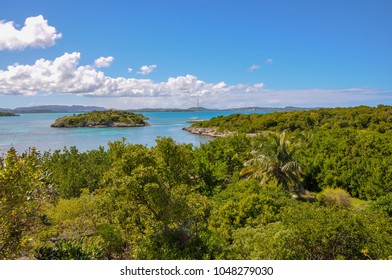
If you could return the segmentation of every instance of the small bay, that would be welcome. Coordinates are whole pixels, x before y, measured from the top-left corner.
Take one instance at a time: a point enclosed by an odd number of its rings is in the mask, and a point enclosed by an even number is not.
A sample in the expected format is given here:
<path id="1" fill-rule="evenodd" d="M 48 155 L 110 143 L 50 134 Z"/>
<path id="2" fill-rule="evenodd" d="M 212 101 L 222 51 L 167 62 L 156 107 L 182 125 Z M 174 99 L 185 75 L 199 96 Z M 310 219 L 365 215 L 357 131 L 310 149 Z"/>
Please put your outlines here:
<path id="1" fill-rule="evenodd" d="M 251 111 L 247 110 L 235 111 L 231 110 L 223 111 L 219 110 L 215 111 L 185 112 L 140 112 L 148 118 L 150 126 L 144 127 L 120 128 L 53 128 L 49 126 L 58 118 L 69 115 L 73 115 L 73 113 L 43 113 L 21 114 L 17 117 L 4 117 L 0 118 L 0 154 L 6 152 L 9 148 L 13 147 L 20 153 L 26 151 L 31 147 L 35 147 L 41 151 L 52 151 L 66 147 L 76 146 L 80 152 L 99 148 L 101 146 L 106 147 L 108 142 L 111 142 L 125 138 L 128 143 L 153 146 L 157 137 L 172 137 L 177 143 L 190 143 L 196 146 L 213 139 L 209 137 L 194 135 L 182 130 L 182 128 L 191 125 L 186 121 L 192 118 L 207 119 L 220 115 L 224 116 L 236 113 L 266 113 L 266 111 Z"/>

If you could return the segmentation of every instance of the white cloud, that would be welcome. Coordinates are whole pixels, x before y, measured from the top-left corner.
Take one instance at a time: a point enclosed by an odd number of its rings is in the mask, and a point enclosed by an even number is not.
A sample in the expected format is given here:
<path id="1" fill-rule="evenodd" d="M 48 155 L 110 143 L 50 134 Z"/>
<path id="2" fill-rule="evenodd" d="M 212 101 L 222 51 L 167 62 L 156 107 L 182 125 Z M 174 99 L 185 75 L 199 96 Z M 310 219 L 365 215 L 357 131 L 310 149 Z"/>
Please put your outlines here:
<path id="1" fill-rule="evenodd" d="M 141 66 L 138 72 L 136 73 L 140 74 L 145 75 L 152 73 L 152 72 L 156 67 L 157 69 L 157 65 L 155 64 L 153 65 L 147 65 Z"/>
<path id="2" fill-rule="evenodd" d="M 272 65 L 273 63 L 273 59 L 272 58 L 268 58 L 265 63 L 268 65 Z"/>
<path id="3" fill-rule="evenodd" d="M 128 72 L 131 73 L 133 70 L 133 68 L 128 68 Z"/>
<path id="4" fill-rule="evenodd" d="M 261 66 L 256 64 L 252 64 L 248 69 L 249 72 L 253 72 L 260 68 Z"/>
<path id="5" fill-rule="evenodd" d="M 95 67 L 100 68 L 109 67 L 113 61 L 115 59 L 111 56 L 107 57 L 101 57 L 95 60 Z"/>
<path id="6" fill-rule="evenodd" d="M 61 33 L 57 33 L 55 27 L 49 26 L 47 22 L 42 15 L 34 17 L 28 17 L 25 21 L 24 26 L 19 30 L 15 28 L 14 22 L 10 21 L 8 22 L 0 21 L 0 50 L 8 49 L 9 50 L 22 50 L 28 47 L 39 48 L 43 48 L 54 45 L 56 39 L 60 39 L 63 35 Z"/>
<path id="7" fill-rule="evenodd" d="M 219 94 L 228 92 L 261 90 L 260 85 L 250 86 L 239 85 L 235 86 L 229 86 L 222 82 L 214 84 L 205 82 L 192 75 L 181 76 L 169 78 L 166 82 L 155 82 L 149 79 L 122 78 L 124 77 L 113 78 L 105 76 L 103 72 L 90 65 L 83 66 L 79 66 L 80 57 L 80 53 L 76 52 L 72 53 L 66 53 L 52 61 L 51 60 L 39 59 L 32 65 L 17 65 L 8 66 L 7 70 L 0 70 L 0 94 L 7 95 L 30 95 L 65 93 L 70 93 L 87 96 L 114 97 L 139 96 L 141 97 L 162 96 L 199 96 Z M 98 64 L 103 65 L 108 59 L 104 59 L 100 58 L 95 61 L 95 66 Z"/>
<path id="8" fill-rule="evenodd" d="M 66 54 L 53 60 L 38 59 L 33 65 L 11 65 L 5 70 L 0 70 L 0 95 L 11 95 L 36 96 L 61 94 L 66 93 L 70 95 L 85 96 L 79 98 L 94 97 L 98 98 L 90 104 L 99 102 L 106 107 L 127 108 L 156 107 L 190 107 L 195 106 L 196 98 L 200 98 L 201 106 L 212 108 L 247 107 L 252 106 L 300 106 L 304 107 L 325 106 L 348 106 L 364 104 L 375 105 L 383 103 L 388 105 L 392 104 L 392 91 L 386 91 L 368 88 L 281 90 L 265 89 L 264 84 L 260 83 L 249 85 L 240 84 L 234 85 L 228 85 L 224 82 L 214 83 L 209 83 L 199 79 L 195 76 L 189 75 L 168 78 L 165 82 L 158 82 L 148 79 L 122 78 L 124 77 L 111 78 L 91 65 L 79 65 L 80 53 L 75 52 Z"/>
<path id="9" fill-rule="evenodd" d="M 94 104 L 107 107 L 109 101 L 112 107 L 122 109 L 154 107 L 165 108 L 184 108 L 195 107 L 198 98 L 200 102 L 200 106 L 210 108 L 228 108 L 251 107 L 257 106 L 264 107 L 283 107 L 287 106 L 310 107 L 328 107 L 366 105 L 374 106 L 380 104 L 392 105 L 392 91 L 380 91 L 375 89 L 363 88 L 341 89 L 331 89 L 279 90 L 257 89 L 255 84 L 250 91 L 246 92 L 247 87 L 234 86 L 234 89 L 214 94 L 206 94 L 199 96 L 185 94 L 172 96 L 162 95 L 151 96 L 147 98 L 142 96 L 126 97 L 127 96 L 108 100 L 108 98 L 95 98 Z"/>

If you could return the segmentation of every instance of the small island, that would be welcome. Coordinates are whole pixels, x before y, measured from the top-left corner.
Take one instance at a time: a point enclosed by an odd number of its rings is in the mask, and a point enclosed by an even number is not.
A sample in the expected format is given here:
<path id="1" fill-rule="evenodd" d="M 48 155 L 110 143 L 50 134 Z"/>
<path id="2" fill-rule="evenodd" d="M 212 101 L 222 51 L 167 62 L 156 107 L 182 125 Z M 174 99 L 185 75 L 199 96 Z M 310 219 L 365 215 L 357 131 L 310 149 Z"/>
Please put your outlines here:
<path id="1" fill-rule="evenodd" d="M 104 111 L 94 111 L 86 113 L 70 116 L 66 116 L 58 119 L 50 126 L 53 127 L 67 128 L 76 127 L 98 128 L 111 127 L 141 127 L 150 125 L 146 121 L 147 117 L 141 114 L 137 114 L 130 112 L 126 111 L 110 110 Z"/>
<path id="2" fill-rule="evenodd" d="M 0 117 L 5 117 L 14 116 L 18 116 L 20 115 L 10 112 L 0 112 Z"/>

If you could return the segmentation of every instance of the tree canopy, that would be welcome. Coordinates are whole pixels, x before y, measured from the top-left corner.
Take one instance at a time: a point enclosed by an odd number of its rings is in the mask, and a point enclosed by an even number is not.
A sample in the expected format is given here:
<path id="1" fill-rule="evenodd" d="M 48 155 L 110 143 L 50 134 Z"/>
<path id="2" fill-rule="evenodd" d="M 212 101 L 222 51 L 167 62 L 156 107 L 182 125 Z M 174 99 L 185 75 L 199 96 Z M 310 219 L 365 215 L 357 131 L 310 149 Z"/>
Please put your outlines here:
<path id="1" fill-rule="evenodd" d="M 149 124 L 145 121 L 147 118 L 141 114 L 137 114 L 130 112 L 124 111 L 110 110 L 105 111 L 94 111 L 77 115 L 70 116 L 66 116 L 58 119 L 50 126 L 55 127 L 118 127 L 130 127 L 145 126 Z"/>
<path id="2" fill-rule="evenodd" d="M 0 258 L 6 259 L 281 259 L 392 259 L 392 143 L 390 106 L 364 107 L 345 109 L 344 117 L 353 116 L 353 125 L 338 126 L 340 109 L 313 111 L 319 115 L 329 115 L 328 120 L 323 117 L 321 124 L 307 130 L 293 129 L 280 130 L 276 127 L 287 127 L 288 115 L 284 114 L 286 121 L 253 137 L 239 133 L 228 137 L 215 139 L 198 147 L 177 143 L 172 138 L 158 138 L 154 147 L 126 143 L 126 139 L 112 142 L 96 150 L 81 152 L 75 147 L 42 153 L 33 148 L 23 153 L 11 149 L 0 157 Z M 292 120 L 293 127 L 301 127 L 302 120 L 312 112 L 294 112 L 299 118 Z M 357 120 L 366 118 L 371 124 L 356 126 Z M 376 116 L 365 117 L 371 110 Z M 384 119 L 376 123 L 375 118 Z"/>
<path id="3" fill-rule="evenodd" d="M 208 121 L 199 122 L 192 125 L 192 127 L 216 127 L 221 131 L 225 131 L 247 133 L 255 133 L 265 131 L 274 131 L 278 132 L 285 131 L 291 132 L 298 131 L 313 130 L 319 128 L 323 129 L 346 128 L 351 128 L 361 130 L 367 130 L 376 131 L 382 133 L 391 131 L 392 127 L 392 106 L 380 105 L 376 107 L 361 106 L 349 108 L 329 108 L 313 110 L 285 112 L 276 112 L 268 114 L 236 114 L 225 116 L 215 117 Z"/>

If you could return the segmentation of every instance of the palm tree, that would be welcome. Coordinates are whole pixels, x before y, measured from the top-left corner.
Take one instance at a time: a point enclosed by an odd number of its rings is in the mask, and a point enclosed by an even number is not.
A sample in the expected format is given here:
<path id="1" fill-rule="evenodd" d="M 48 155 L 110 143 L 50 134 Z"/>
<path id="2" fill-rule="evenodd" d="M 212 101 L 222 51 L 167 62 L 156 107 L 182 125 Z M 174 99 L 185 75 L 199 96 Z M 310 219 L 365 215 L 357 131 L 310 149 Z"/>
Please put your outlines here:
<path id="1" fill-rule="evenodd" d="M 293 143 L 284 131 L 283 132 L 279 134 L 273 133 L 264 133 L 261 139 L 261 143 L 250 153 L 254 156 L 244 163 L 244 167 L 241 171 L 240 175 L 248 176 L 248 178 L 254 178 L 261 181 L 259 182 L 262 184 L 266 183 L 272 179 L 276 179 L 278 183 L 283 189 L 296 192 L 302 192 L 303 188 L 300 179 L 302 169 L 298 161 L 294 159 L 294 154 L 301 145 L 301 142 Z"/>

